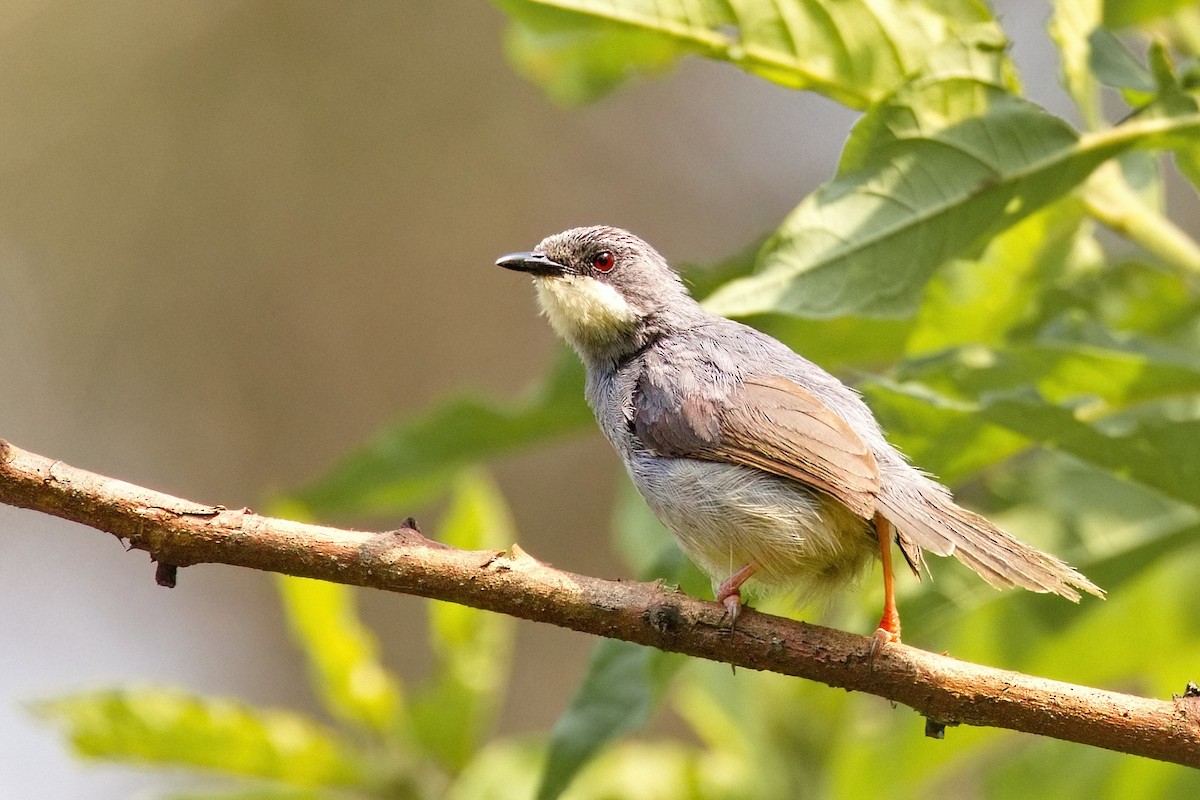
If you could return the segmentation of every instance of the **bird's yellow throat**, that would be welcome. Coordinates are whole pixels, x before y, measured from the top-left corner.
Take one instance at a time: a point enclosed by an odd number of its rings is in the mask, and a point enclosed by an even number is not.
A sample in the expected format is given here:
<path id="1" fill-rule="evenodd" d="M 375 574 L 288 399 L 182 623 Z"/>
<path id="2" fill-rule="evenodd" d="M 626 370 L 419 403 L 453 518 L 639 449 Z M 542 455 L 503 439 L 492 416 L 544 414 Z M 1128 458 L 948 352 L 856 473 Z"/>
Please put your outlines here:
<path id="1" fill-rule="evenodd" d="M 543 278 L 536 281 L 539 304 L 554 330 L 570 344 L 577 347 L 581 345 L 604 346 L 629 334 L 640 319 L 641 313 L 621 296 L 614 288 L 591 277 L 569 275 L 561 277 Z"/>

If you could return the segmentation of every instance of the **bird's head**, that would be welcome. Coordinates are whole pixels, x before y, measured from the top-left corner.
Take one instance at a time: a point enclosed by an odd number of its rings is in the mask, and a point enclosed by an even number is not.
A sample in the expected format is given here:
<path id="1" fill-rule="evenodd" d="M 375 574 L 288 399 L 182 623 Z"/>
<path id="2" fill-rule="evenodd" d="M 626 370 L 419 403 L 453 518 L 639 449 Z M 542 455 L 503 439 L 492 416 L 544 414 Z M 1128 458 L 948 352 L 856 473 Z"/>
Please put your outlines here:
<path id="1" fill-rule="evenodd" d="M 498 266 L 532 274 L 541 306 L 553 328 L 588 362 L 614 361 L 639 349 L 656 335 L 693 317 L 700 311 L 675 272 L 652 246 L 628 232 L 611 226 L 580 227 L 547 237 L 533 251 L 506 255 L 496 262 Z"/>

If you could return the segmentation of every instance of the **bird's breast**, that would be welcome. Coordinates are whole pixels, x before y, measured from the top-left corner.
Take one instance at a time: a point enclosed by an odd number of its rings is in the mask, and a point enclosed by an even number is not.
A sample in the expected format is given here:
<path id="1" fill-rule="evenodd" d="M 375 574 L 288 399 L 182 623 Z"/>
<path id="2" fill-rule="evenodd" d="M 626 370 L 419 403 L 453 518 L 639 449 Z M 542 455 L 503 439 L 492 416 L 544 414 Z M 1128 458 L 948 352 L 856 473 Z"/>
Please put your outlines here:
<path id="1" fill-rule="evenodd" d="M 755 578 L 772 587 L 824 593 L 853 577 L 869 562 L 875 550 L 866 522 L 833 499 L 791 481 L 745 466 L 683 458 L 666 458 L 637 453 L 626 462 L 634 483 L 664 525 L 673 533 L 688 556 L 715 580 L 721 580 L 748 563 L 756 565 Z"/>

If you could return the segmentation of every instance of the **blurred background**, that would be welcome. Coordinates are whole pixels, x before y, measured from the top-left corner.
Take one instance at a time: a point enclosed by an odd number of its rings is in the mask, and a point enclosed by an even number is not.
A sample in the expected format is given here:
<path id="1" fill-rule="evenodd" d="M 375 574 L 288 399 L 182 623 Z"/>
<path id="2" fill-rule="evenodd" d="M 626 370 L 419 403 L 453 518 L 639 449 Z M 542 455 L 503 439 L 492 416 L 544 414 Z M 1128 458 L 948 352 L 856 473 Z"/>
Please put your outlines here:
<path id="1" fill-rule="evenodd" d="M 555 345 L 524 280 L 492 267 L 495 258 L 567 227 L 604 222 L 633 229 L 678 263 L 722 259 L 771 227 L 832 170 L 854 114 L 815 95 L 790 92 L 721 65 L 690 59 L 669 81 L 641 81 L 598 104 L 574 111 L 557 108 L 510 70 L 503 59 L 503 15 L 482 0 L 336 3 L 224 2 L 169 4 L 116 0 L 103 4 L 13 0 L 0 16 L 0 438 L 69 463 L 202 502 L 257 507 L 272 494 L 310 481 L 387 422 L 454 392 L 512 398 L 542 374 Z M 166 683 L 319 714 L 286 631 L 270 575 L 216 566 L 186 568 L 173 592 L 157 587 L 145 553 L 125 553 L 113 537 L 36 514 L 0 506 L 0 798 L 122 798 L 147 781 L 135 770 L 89 766 L 72 758 L 56 732 L 34 720 L 22 703 L 72 690 L 128 683 Z M 613 578 L 625 573 L 609 547 L 607 518 L 617 462 L 597 435 L 494 464 L 528 551 L 563 568 Z M 513 684 L 500 722 L 504 731 L 545 731 L 577 682 L 592 639 L 553 628 L 521 623 Z M 363 592 L 364 615 L 381 637 L 388 663 L 408 678 L 428 665 L 422 600 Z M 1004 18 L 1024 74 L 1049 76 L 1056 68 L 1040 11 L 1012 1 L 1021 18 Z M 1030 96 L 1061 114 L 1070 114 L 1058 87 L 1042 79 Z"/>

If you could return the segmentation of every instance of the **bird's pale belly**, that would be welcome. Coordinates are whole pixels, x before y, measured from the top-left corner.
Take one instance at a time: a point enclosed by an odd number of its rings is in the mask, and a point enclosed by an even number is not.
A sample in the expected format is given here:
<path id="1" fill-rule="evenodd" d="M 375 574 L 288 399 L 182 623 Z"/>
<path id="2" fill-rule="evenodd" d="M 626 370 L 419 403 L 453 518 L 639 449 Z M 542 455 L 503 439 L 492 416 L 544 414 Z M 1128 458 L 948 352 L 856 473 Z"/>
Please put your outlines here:
<path id="1" fill-rule="evenodd" d="M 767 587 L 797 592 L 801 597 L 821 596 L 855 577 L 877 552 L 876 541 L 867 522 L 834 500 L 791 481 L 747 467 L 688 459 L 675 459 L 641 455 L 628 465 L 635 484 L 663 524 L 674 534 L 686 554 L 717 583 L 747 564 L 755 565 L 754 579 Z"/>

